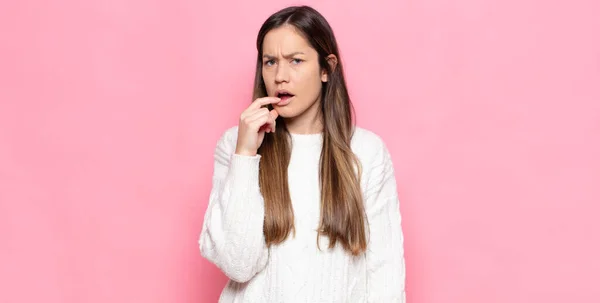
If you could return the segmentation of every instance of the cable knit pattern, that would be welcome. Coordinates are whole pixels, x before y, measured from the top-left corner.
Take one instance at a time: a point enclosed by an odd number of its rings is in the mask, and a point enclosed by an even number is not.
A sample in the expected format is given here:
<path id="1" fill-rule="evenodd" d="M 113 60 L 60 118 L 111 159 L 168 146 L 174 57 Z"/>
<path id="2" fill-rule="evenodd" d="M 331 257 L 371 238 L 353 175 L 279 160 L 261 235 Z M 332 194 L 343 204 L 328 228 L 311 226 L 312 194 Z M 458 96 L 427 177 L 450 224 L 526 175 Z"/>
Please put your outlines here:
<path id="1" fill-rule="evenodd" d="M 389 152 L 381 138 L 369 130 L 357 127 L 351 145 L 362 164 L 361 188 L 363 193 L 368 225 L 368 251 L 360 256 L 351 256 L 339 245 L 329 250 L 327 237 L 319 238 L 320 250 L 317 245 L 317 231 L 320 213 L 319 160 L 322 141 L 321 134 L 304 135 L 292 134 L 293 149 L 288 174 L 290 193 L 295 216 L 296 236 L 291 235 L 284 243 L 267 248 L 263 235 L 264 201 L 259 188 L 258 170 L 261 156 L 242 156 L 234 154 L 237 137 L 237 126 L 229 129 L 221 136 L 215 148 L 213 186 L 199 241 L 201 254 L 220 269 L 230 280 L 222 291 L 219 303 L 311 302 L 350 302 L 405 303 L 405 282 L 404 243 L 394 169 Z"/>

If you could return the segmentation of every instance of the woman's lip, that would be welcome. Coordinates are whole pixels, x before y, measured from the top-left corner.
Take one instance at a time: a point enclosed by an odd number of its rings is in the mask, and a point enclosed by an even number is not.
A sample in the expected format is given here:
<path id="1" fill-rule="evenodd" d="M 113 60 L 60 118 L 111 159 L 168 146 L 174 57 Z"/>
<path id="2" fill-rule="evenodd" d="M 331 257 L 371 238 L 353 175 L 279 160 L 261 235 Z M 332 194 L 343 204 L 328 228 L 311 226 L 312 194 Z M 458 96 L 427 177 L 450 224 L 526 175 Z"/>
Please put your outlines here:
<path id="1" fill-rule="evenodd" d="M 280 106 L 281 106 L 289 104 L 292 101 L 289 101 L 295 97 L 293 96 L 290 97 L 285 99 L 277 103 L 274 104 Z"/>

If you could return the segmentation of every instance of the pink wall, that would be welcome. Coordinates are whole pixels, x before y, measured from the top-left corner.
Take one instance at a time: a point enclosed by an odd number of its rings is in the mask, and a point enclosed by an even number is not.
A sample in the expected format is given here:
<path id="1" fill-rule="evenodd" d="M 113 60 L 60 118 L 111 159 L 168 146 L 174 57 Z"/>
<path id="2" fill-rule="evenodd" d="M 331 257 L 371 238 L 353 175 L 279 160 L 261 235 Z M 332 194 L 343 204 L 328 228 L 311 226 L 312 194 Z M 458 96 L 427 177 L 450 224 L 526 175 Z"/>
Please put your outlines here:
<path id="1" fill-rule="evenodd" d="M 271 13 L 292 1 L 228 1 L 94 1 L 2 1 L 0 9 L 0 302 L 96 303 L 105 302 L 215 302 L 226 278 L 199 255 L 197 241 L 210 188 L 213 147 L 221 131 L 237 122 L 237 114 L 249 101 L 254 62 L 254 41 L 259 25 Z M 600 302 L 600 221 L 600 17 L 600 1 L 482 0 L 434 1 L 307 1 L 327 15 L 338 36 L 360 124 L 379 133 L 389 144 L 397 169 L 406 237 L 408 301 L 417 303 L 572 302 Z"/>

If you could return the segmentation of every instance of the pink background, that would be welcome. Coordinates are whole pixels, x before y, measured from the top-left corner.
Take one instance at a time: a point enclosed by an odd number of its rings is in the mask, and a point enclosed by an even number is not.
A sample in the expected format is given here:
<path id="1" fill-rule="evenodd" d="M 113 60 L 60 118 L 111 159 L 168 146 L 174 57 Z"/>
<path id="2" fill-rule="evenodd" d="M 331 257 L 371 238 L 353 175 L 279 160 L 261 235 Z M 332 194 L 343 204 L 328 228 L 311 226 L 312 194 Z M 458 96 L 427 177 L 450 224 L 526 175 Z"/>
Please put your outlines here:
<path id="1" fill-rule="evenodd" d="M 214 266 L 200 257 L 197 241 L 209 195 L 214 144 L 223 131 L 237 122 L 238 114 L 250 102 L 256 32 L 267 15 L 295 1 L 232 1 L 132 0 L 72 1 L 2 1 L 0 14 L 0 302 L 94 303 L 107 302 L 215 302 L 226 280 Z M 594 0 L 558 1 L 527 0 L 335 1 L 305 1 L 320 10 L 330 21 L 338 37 L 359 124 L 380 134 L 389 145 L 397 170 L 406 238 L 408 301 L 416 303 L 573 302 L 600 302 L 600 220 L 600 2 Z"/>

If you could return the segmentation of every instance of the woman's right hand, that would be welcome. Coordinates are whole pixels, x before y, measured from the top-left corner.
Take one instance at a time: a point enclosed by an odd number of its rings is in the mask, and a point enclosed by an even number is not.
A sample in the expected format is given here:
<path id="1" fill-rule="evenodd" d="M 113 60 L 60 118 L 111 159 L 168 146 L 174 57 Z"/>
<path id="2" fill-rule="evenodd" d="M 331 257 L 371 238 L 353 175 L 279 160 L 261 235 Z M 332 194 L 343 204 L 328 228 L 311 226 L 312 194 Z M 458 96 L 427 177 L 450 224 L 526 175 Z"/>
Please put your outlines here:
<path id="1" fill-rule="evenodd" d="M 271 110 L 262 106 L 280 102 L 282 99 L 275 97 L 264 97 L 257 99 L 246 109 L 241 113 L 239 124 L 237 142 L 235 153 L 239 155 L 251 156 L 255 156 L 264 139 L 265 133 L 275 131 L 275 121 L 278 116 L 277 110 Z"/>

